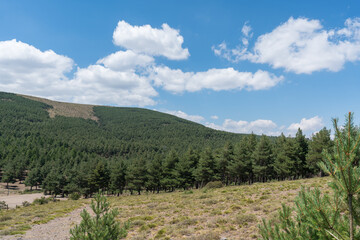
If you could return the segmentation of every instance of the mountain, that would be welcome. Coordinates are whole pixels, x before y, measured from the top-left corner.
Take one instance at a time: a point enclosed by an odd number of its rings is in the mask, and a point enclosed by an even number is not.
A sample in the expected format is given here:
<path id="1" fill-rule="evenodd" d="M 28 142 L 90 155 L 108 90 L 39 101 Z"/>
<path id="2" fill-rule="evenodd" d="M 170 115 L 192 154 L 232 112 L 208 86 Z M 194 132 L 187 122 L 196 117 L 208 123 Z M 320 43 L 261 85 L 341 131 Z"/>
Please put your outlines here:
<path id="1" fill-rule="evenodd" d="M 0 92 L 0 148 L 0 157 L 18 157 L 25 154 L 24 158 L 33 157 L 40 157 L 41 153 L 60 148 L 62 153 L 70 152 L 74 155 L 85 154 L 94 157 L 108 158 L 121 156 L 127 158 L 135 156 L 145 156 L 149 154 L 166 153 L 173 149 L 181 154 L 191 147 L 195 149 L 201 149 L 205 147 L 218 148 L 223 146 L 227 142 L 238 142 L 243 135 L 214 130 L 197 123 L 182 119 L 175 116 L 146 109 L 121 107 L 111 107 L 57 102 L 45 99 L 30 96 L 18 95 L 10 93 Z M 29 164 L 32 159 L 26 159 Z"/>

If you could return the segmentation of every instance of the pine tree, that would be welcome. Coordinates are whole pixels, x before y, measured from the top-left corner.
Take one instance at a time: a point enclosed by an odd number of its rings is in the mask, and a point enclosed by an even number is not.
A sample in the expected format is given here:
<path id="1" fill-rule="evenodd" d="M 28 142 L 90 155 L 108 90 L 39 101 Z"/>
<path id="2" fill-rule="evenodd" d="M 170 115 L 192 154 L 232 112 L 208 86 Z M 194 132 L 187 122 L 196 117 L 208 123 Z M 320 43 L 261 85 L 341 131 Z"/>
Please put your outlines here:
<path id="1" fill-rule="evenodd" d="M 202 153 L 199 162 L 198 167 L 195 172 L 196 178 L 196 180 L 200 183 L 200 187 L 207 185 L 205 184 L 211 181 L 218 180 L 216 177 L 216 162 L 211 149 L 209 148 L 205 148 L 205 149 Z"/>
<path id="2" fill-rule="evenodd" d="M 159 193 L 161 189 L 161 182 L 163 178 L 163 162 L 161 156 L 162 155 L 157 154 L 149 163 L 147 168 L 148 170 L 148 176 L 147 187 L 155 192 Z"/>
<path id="3" fill-rule="evenodd" d="M 290 138 L 286 138 L 282 133 L 278 139 L 277 137 L 276 143 L 276 147 L 275 149 L 276 155 L 273 166 L 278 179 L 283 180 L 291 176 L 296 174 L 294 170 L 294 164 L 296 157 L 296 152 L 297 148 L 296 147 L 295 140 Z"/>
<path id="4" fill-rule="evenodd" d="M 327 130 L 325 127 L 318 132 L 312 136 L 311 140 L 309 142 L 309 149 L 308 153 L 306 157 L 307 165 L 311 174 L 316 174 L 321 175 L 321 172 L 319 167 L 318 166 L 322 159 L 322 154 L 323 150 L 325 150 L 332 154 L 333 143 L 330 137 L 330 134 L 331 130 Z"/>
<path id="5" fill-rule="evenodd" d="M 257 143 L 255 134 L 251 134 L 251 135 L 244 137 L 240 140 L 239 144 L 237 144 L 234 150 L 234 159 L 230 166 L 230 170 L 233 182 L 238 184 L 248 181 L 250 185 L 251 181 L 252 183 L 253 174 L 252 155 Z"/>
<path id="6" fill-rule="evenodd" d="M 271 179 L 271 178 L 273 174 L 273 154 L 272 147 L 271 143 L 269 139 L 266 135 L 262 135 L 260 140 L 257 145 L 255 151 L 254 151 L 252 156 L 253 160 L 253 171 L 255 176 L 259 181 L 263 181 L 264 183 L 267 179 Z"/>
<path id="7" fill-rule="evenodd" d="M 94 170 L 91 173 L 89 179 L 89 184 L 92 189 L 91 193 L 99 192 L 97 191 L 102 190 L 104 191 L 108 188 L 110 180 L 110 176 L 109 171 L 106 165 L 101 161 L 99 161 L 96 166 Z"/>
<path id="8" fill-rule="evenodd" d="M 116 161 L 111 167 L 110 176 L 110 187 L 111 191 L 117 192 L 119 197 L 119 194 L 122 194 L 125 188 L 126 184 L 126 175 L 127 167 L 124 161 L 122 160 L 118 160 L 120 161 Z"/>
<path id="9" fill-rule="evenodd" d="M 218 168 L 221 180 L 221 181 L 227 185 L 229 184 L 230 178 L 230 166 L 233 164 L 234 160 L 234 149 L 233 145 L 229 142 L 227 142 L 224 147 L 220 152 L 220 154 L 218 158 L 217 159 Z"/>
<path id="10" fill-rule="evenodd" d="M 295 213 L 294 215 L 292 209 L 284 205 L 279 214 L 280 223 L 275 223 L 264 220 L 260 228 L 260 233 L 265 240 L 306 239 L 350 239 L 348 240 L 360 239 L 360 230 L 358 226 L 360 225 L 360 167 L 356 164 L 357 154 L 359 149 L 360 135 L 352 126 L 353 120 L 353 114 L 349 113 L 343 131 L 339 130 L 337 118 L 333 120 L 335 132 L 335 141 L 334 155 L 324 150 L 323 160 L 318 166 L 327 174 L 329 174 L 332 180 L 329 185 L 333 193 L 329 194 L 323 193 L 317 188 L 313 190 L 306 189 L 302 189 L 295 201 Z"/>
<path id="11" fill-rule="evenodd" d="M 91 203 L 91 208 L 96 216 L 93 217 L 84 209 L 81 215 L 82 219 L 81 223 L 70 230 L 71 237 L 69 238 L 72 240 L 113 240 L 121 238 L 125 238 L 127 234 L 127 230 L 129 226 L 126 222 L 122 228 L 120 225 L 115 219 L 119 213 L 117 209 L 110 210 L 110 205 L 105 196 L 100 193 L 97 193 Z"/>
<path id="12" fill-rule="evenodd" d="M 140 196 L 141 192 L 146 184 L 148 176 L 147 170 L 146 165 L 147 167 L 146 161 L 142 158 L 135 158 L 137 159 L 133 159 L 131 164 L 130 165 L 127 170 L 126 176 L 126 180 L 128 184 L 128 187 L 131 192 L 131 194 L 133 190 L 137 191 Z"/>
<path id="13" fill-rule="evenodd" d="M 180 158 L 179 162 L 176 165 L 176 177 L 180 187 L 181 187 L 185 190 L 191 187 L 194 183 L 194 181 L 193 172 L 191 159 L 186 156 Z"/>
<path id="14" fill-rule="evenodd" d="M 41 182 L 41 172 L 39 167 L 34 167 L 29 171 L 28 175 L 25 180 L 25 184 L 26 186 L 30 186 L 30 189 L 31 191 L 33 186 L 37 187 Z"/>
<path id="15" fill-rule="evenodd" d="M 296 146 L 296 156 L 295 161 L 296 177 L 306 177 L 306 176 L 309 171 L 309 170 L 306 163 L 306 156 L 308 152 L 308 143 L 306 138 L 303 134 L 301 129 L 299 128 L 296 134 L 295 140 Z"/>
<path id="16" fill-rule="evenodd" d="M 179 162 L 179 158 L 177 152 L 173 150 L 171 150 L 168 155 L 167 155 L 163 164 L 163 175 L 162 184 L 164 188 L 169 190 L 174 191 L 175 189 L 179 184 L 177 177 L 178 175 L 176 171 L 176 166 Z"/>
<path id="17" fill-rule="evenodd" d="M 3 170 L 2 181 L 3 182 L 7 183 L 6 187 L 8 190 L 9 184 L 10 183 L 15 183 L 16 181 L 16 167 L 13 162 L 9 161 L 7 165 L 6 164 Z"/>

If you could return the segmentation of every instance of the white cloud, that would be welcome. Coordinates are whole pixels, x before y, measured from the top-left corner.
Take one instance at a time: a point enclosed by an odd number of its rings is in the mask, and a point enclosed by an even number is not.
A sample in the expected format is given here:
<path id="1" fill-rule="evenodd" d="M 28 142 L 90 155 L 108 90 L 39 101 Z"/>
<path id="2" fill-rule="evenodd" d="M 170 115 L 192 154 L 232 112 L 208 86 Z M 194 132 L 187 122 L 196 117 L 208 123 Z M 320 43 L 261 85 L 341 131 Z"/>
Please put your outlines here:
<path id="1" fill-rule="evenodd" d="M 0 41 L 0 89 L 3 91 L 27 93 L 30 90 L 40 91 L 40 89 L 59 84 L 63 81 L 67 81 L 66 73 L 70 72 L 74 65 L 73 60 L 65 56 L 59 55 L 51 50 L 41 51 L 30 45 L 14 39 L 9 41 Z"/>
<path id="2" fill-rule="evenodd" d="M 309 74 L 315 71 L 325 70 L 337 72 L 343 68 L 345 62 L 352 62 L 360 60 L 360 18 L 347 19 L 344 28 L 339 30 L 333 29 L 325 30 L 319 20 L 311 20 L 304 18 L 299 18 L 295 19 L 291 17 L 288 21 L 282 24 L 269 33 L 259 36 L 256 41 L 253 50 L 249 51 L 245 40 L 245 44 L 241 45 L 234 49 L 229 49 L 224 42 L 213 48 L 214 53 L 231 61 L 236 62 L 243 60 L 248 60 L 255 63 L 265 63 L 269 64 L 274 68 L 283 68 L 287 71 L 294 72 L 298 74 L 303 73 Z M 246 38 L 247 31 L 243 31 Z"/>
<path id="3" fill-rule="evenodd" d="M 139 54 L 129 50 L 126 51 L 119 51 L 115 53 L 108 55 L 108 56 L 97 61 L 97 64 L 102 64 L 107 67 L 111 69 L 119 71 L 130 70 L 134 69 L 137 67 L 145 67 L 153 63 L 154 62 L 154 58 L 150 56 L 143 54 Z"/>
<path id="4" fill-rule="evenodd" d="M 165 23 L 163 24 L 161 29 L 153 28 L 149 25 L 137 26 L 133 26 L 128 23 L 124 21 L 119 21 L 117 26 L 113 34 L 113 40 L 114 44 L 136 52 L 141 53 L 147 54 L 153 56 L 164 56 L 172 60 L 176 60 L 187 59 L 190 55 L 187 48 L 183 49 L 182 46 L 184 40 L 182 36 L 180 35 L 179 30 L 174 29 Z"/>
<path id="5" fill-rule="evenodd" d="M 112 105 L 122 105 L 124 106 L 135 105 L 139 106 L 154 105 L 155 101 L 151 98 L 158 95 L 146 78 L 138 75 L 131 71 L 115 71 L 100 65 L 90 65 L 90 67 L 78 69 L 72 82 L 72 86 L 76 89 L 76 96 L 73 100 L 80 103 L 107 104 Z"/>
<path id="6" fill-rule="evenodd" d="M 179 69 L 174 70 L 164 66 L 159 67 L 157 66 L 153 68 L 153 72 L 150 77 L 154 82 L 156 86 L 161 86 L 166 90 L 176 93 L 179 93 L 185 91 L 192 92 L 199 91 L 203 89 L 210 89 L 216 91 L 237 89 L 235 90 L 240 90 L 244 89 L 249 90 L 261 90 L 273 87 L 283 80 L 282 76 L 278 77 L 266 71 L 259 70 L 255 73 L 247 72 L 241 72 L 237 71 L 232 68 L 220 69 L 210 69 L 205 72 L 184 72 Z"/>
<path id="7" fill-rule="evenodd" d="M 219 119 L 219 117 L 215 115 L 211 116 L 212 117 L 210 118 L 215 120 Z"/>
<path id="8" fill-rule="evenodd" d="M 299 127 L 304 132 L 314 132 L 318 131 L 324 127 L 323 119 L 318 116 L 315 116 L 315 117 L 307 119 L 305 118 L 301 119 L 300 123 L 294 123 L 290 125 L 287 129 L 288 129 L 290 133 L 296 133 Z"/>
<path id="9" fill-rule="evenodd" d="M 245 37 L 251 37 L 252 34 L 251 33 L 252 29 L 250 25 L 249 25 L 247 21 L 243 26 L 242 28 L 242 32 Z"/>
<path id="10" fill-rule="evenodd" d="M 142 106 L 155 104 L 155 101 L 151 98 L 157 95 L 147 78 L 139 76 L 130 69 L 123 71 L 115 71 L 100 65 L 91 65 L 86 68 L 78 68 L 73 78 L 69 79 L 64 75 L 71 70 L 74 64 L 73 60 L 67 57 L 57 54 L 51 50 L 41 51 L 33 46 L 14 40 L 9 41 L 0 41 L 0 90 L 5 91 L 33 95 L 61 101 L 66 101 L 82 103 L 95 104 L 126 105 L 135 105 Z M 115 61 L 117 56 L 110 55 L 102 61 L 106 65 L 112 66 Z M 139 59 L 143 59 L 148 60 L 144 57 L 140 55 Z"/>
<path id="11" fill-rule="evenodd" d="M 66 75 L 70 73 L 75 63 L 71 58 L 60 55 L 51 50 L 42 51 L 33 46 L 16 40 L 6 41 L 0 41 L 0 90 L 38 96 L 55 100 L 81 103 L 132 106 L 147 106 L 156 104 L 155 98 L 158 94 L 153 86 L 157 86 L 174 93 L 180 93 L 185 91 L 194 92 L 209 89 L 216 91 L 229 90 L 257 90 L 268 89 L 278 84 L 284 77 L 278 77 L 268 72 L 260 70 L 254 73 L 237 71 L 232 68 L 222 69 L 212 69 L 202 72 L 184 72 L 178 69 L 171 69 L 166 66 L 157 66 L 153 56 L 161 55 L 171 59 L 186 59 L 189 55 L 188 50 L 182 48 L 183 39 L 178 30 L 173 29 L 166 24 L 162 24 L 162 29 L 153 28 L 149 25 L 139 26 L 133 26 L 121 20 L 114 32 L 114 43 L 127 49 L 123 51 L 118 51 L 98 60 L 95 64 L 82 68 L 77 68 L 71 77 Z M 184 118 L 199 122 L 204 121 L 198 116 L 193 117 L 182 114 Z M 244 26 L 243 31 L 245 35 L 251 36 L 251 27 Z"/>
<path id="12" fill-rule="evenodd" d="M 168 111 L 164 111 L 164 112 L 181 118 L 195 122 L 200 123 L 201 123 L 205 120 L 204 117 L 197 115 L 189 115 L 184 112 L 180 111 L 172 111 L 166 110 Z"/>
<path id="13" fill-rule="evenodd" d="M 271 136 L 278 136 L 282 133 L 288 135 L 295 136 L 296 133 L 299 127 L 306 136 L 310 137 L 313 133 L 318 131 L 324 127 L 324 125 L 321 118 L 317 116 L 309 119 L 304 118 L 298 123 L 291 123 L 287 129 L 285 126 L 279 126 L 271 120 L 266 120 L 260 119 L 248 122 L 249 121 L 238 121 L 230 119 L 225 120 L 222 125 L 217 125 L 213 123 L 205 123 L 206 126 L 214 129 L 237 133 L 254 133 L 259 135 L 264 134 Z"/>
<path id="14" fill-rule="evenodd" d="M 237 121 L 230 119 L 226 119 L 221 126 L 211 123 L 207 123 L 206 126 L 216 129 L 230 132 L 239 133 L 247 133 L 264 134 L 272 136 L 276 136 L 281 134 L 281 132 L 278 132 L 277 126 L 273 121 L 269 120 L 265 120 L 261 119 L 249 122 L 247 121 Z"/>

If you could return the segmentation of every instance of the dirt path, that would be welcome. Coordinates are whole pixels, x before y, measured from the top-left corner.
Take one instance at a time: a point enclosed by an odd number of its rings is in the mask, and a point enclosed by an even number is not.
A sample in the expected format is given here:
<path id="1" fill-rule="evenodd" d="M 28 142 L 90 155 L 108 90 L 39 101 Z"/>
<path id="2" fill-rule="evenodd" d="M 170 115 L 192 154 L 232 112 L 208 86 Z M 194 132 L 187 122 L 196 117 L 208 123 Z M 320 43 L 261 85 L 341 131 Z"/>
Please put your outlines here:
<path id="1" fill-rule="evenodd" d="M 35 225 L 22 236 L 6 236 L 2 239 L 7 240 L 66 240 L 70 239 L 70 235 L 69 231 L 74 225 L 80 223 L 81 219 L 80 214 L 85 207 L 81 207 L 68 214 L 63 217 L 54 219 L 45 224 Z M 91 209 L 88 207 L 85 208 L 89 211 Z"/>
<path id="2" fill-rule="evenodd" d="M 9 208 L 14 208 L 17 206 L 15 205 L 21 206 L 24 201 L 29 201 L 27 202 L 32 203 L 36 198 L 40 198 L 45 195 L 42 193 L 35 193 L 33 194 L 16 194 L 7 196 L 1 195 L 0 196 L 0 201 L 5 201 L 8 205 Z"/>

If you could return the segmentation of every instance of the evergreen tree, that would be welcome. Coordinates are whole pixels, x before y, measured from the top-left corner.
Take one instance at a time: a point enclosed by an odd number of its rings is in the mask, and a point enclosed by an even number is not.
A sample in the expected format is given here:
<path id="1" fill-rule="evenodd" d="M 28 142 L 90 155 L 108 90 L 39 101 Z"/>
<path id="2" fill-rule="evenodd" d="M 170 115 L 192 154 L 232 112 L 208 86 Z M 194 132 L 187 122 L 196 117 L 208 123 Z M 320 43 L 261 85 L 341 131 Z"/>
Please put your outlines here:
<path id="1" fill-rule="evenodd" d="M 100 193 L 98 193 L 92 201 L 90 206 L 95 216 L 92 217 L 84 208 L 83 212 L 81 214 L 82 220 L 79 225 L 76 225 L 73 229 L 69 230 L 71 235 L 70 240 L 113 240 L 123 238 L 125 238 L 127 234 L 127 230 L 129 226 L 127 222 L 122 228 L 120 225 L 115 219 L 119 213 L 117 209 L 110 210 L 110 205 L 105 196 Z"/>
<path id="2" fill-rule="evenodd" d="M 192 167 L 192 163 L 190 159 L 191 158 L 185 157 L 180 158 L 179 162 L 176 165 L 176 178 L 180 187 L 181 187 L 185 190 L 191 187 L 194 183 L 193 171 Z"/>
<path id="3" fill-rule="evenodd" d="M 250 135 L 242 138 L 238 145 L 235 147 L 234 154 L 234 160 L 231 164 L 230 168 L 233 181 L 234 182 L 238 184 L 248 181 L 250 185 L 251 181 L 252 183 L 253 177 L 252 155 L 257 143 L 256 138 L 257 137 L 253 134 Z"/>
<path id="4" fill-rule="evenodd" d="M 106 165 L 101 161 L 99 161 L 96 166 L 94 170 L 91 173 L 89 179 L 89 184 L 92 189 L 91 192 L 94 193 L 99 191 L 100 190 L 104 191 L 108 188 L 110 180 L 110 173 Z"/>
<path id="5" fill-rule="evenodd" d="M 153 190 L 154 193 L 155 191 L 158 193 L 159 193 L 161 189 L 162 181 L 164 173 L 163 172 L 163 162 L 161 156 L 162 155 L 157 154 L 149 163 L 147 168 L 148 170 L 148 176 L 147 187 Z"/>
<path id="6" fill-rule="evenodd" d="M 135 158 L 137 159 L 133 159 L 128 169 L 126 174 L 126 178 L 129 190 L 132 192 L 133 190 L 137 191 L 140 196 L 143 187 L 147 185 L 146 184 L 148 175 L 147 172 L 146 163 L 144 159 L 142 158 Z"/>
<path id="7" fill-rule="evenodd" d="M 222 150 L 221 149 L 220 155 L 217 159 L 218 168 L 220 176 L 221 181 L 227 185 L 229 184 L 230 178 L 230 166 L 233 164 L 234 160 L 234 148 L 232 144 L 228 142 L 227 142 Z"/>
<path id="8" fill-rule="evenodd" d="M 202 153 L 199 162 L 198 167 L 195 174 L 196 176 L 196 180 L 201 183 L 200 184 L 200 188 L 201 187 L 205 186 L 207 182 L 218 180 L 216 176 L 216 162 L 211 149 L 209 148 L 205 148 L 205 149 Z"/>
<path id="9" fill-rule="evenodd" d="M 177 179 L 178 174 L 176 171 L 176 166 L 179 162 L 179 158 L 176 151 L 172 150 L 171 150 L 168 155 L 167 155 L 163 164 L 163 175 L 162 184 L 164 188 L 169 190 L 174 191 L 175 189 L 179 184 L 178 180 Z"/>
<path id="10" fill-rule="evenodd" d="M 2 180 L 3 183 L 4 181 L 7 185 L 6 186 L 7 189 L 9 187 L 9 183 L 15 183 L 16 181 L 16 167 L 14 163 L 12 162 L 8 162 L 3 169 Z"/>
<path id="11" fill-rule="evenodd" d="M 360 224 L 360 167 L 355 163 L 360 141 L 360 134 L 352 128 L 353 114 L 349 113 L 346 123 L 342 132 L 338 126 L 338 120 L 334 118 L 335 142 L 334 155 L 324 150 L 323 160 L 319 165 L 324 172 L 330 175 L 332 180 L 329 185 L 333 193 L 329 194 L 323 193 L 318 189 L 310 190 L 302 189 L 298 197 L 295 202 L 296 206 L 294 216 L 292 209 L 284 205 L 279 214 L 280 223 L 274 223 L 263 220 L 263 224 L 260 227 L 260 233 L 263 239 L 270 240 L 299 239 L 350 239 L 348 240 L 360 239 L 360 230 L 358 227 Z"/>
<path id="12" fill-rule="evenodd" d="M 124 190 L 126 185 L 126 175 L 127 167 L 124 161 L 122 160 L 118 160 L 120 161 L 116 161 L 112 164 L 110 174 L 110 190 L 118 193 L 118 196 L 123 193 Z"/>
<path id="13" fill-rule="evenodd" d="M 276 156 L 274 162 L 274 170 L 278 179 L 284 180 L 285 179 L 296 174 L 294 166 L 295 159 L 297 158 L 296 153 L 297 149 L 297 145 L 295 144 L 295 140 L 290 138 L 286 138 L 282 133 L 281 135 L 276 141 L 276 149 L 275 147 Z"/>
<path id="14" fill-rule="evenodd" d="M 25 184 L 26 186 L 30 186 L 30 190 L 32 190 L 32 187 L 37 187 L 42 182 L 41 179 L 41 172 L 39 167 L 33 167 L 29 172 L 25 180 Z"/>
<path id="15" fill-rule="evenodd" d="M 296 134 L 295 141 L 297 149 L 296 150 L 296 158 L 293 160 L 297 161 L 295 162 L 296 176 L 299 177 L 305 177 L 309 174 L 307 174 L 309 171 L 307 167 L 306 158 L 306 156 L 308 152 L 308 143 L 306 138 L 304 134 L 303 136 L 302 130 L 299 128 Z"/>
<path id="16" fill-rule="evenodd" d="M 309 173 L 312 174 L 316 174 L 321 175 L 320 169 L 318 166 L 322 159 L 322 152 L 325 150 L 329 152 L 329 153 L 333 153 L 332 152 L 333 143 L 330 137 L 330 134 L 331 130 L 327 130 L 325 127 L 318 132 L 312 136 L 311 140 L 309 142 L 309 149 L 308 153 L 306 157 L 307 165 L 309 169 Z"/>
<path id="17" fill-rule="evenodd" d="M 266 179 L 271 179 L 273 175 L 273 154 L 272 147 L 271 143 L 269 139 L 266 135 L 262 135 L 260 139 L 252 156 L 253 162 L 253 169 L 254 175 L 259 181 L 263 181 L 264 182 L 268 180 Z"/>

